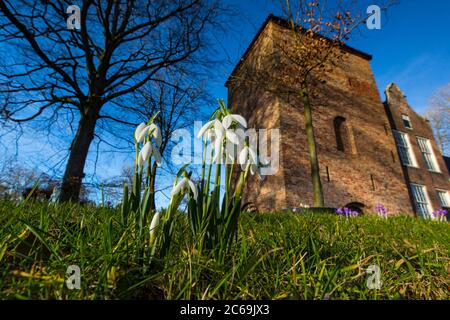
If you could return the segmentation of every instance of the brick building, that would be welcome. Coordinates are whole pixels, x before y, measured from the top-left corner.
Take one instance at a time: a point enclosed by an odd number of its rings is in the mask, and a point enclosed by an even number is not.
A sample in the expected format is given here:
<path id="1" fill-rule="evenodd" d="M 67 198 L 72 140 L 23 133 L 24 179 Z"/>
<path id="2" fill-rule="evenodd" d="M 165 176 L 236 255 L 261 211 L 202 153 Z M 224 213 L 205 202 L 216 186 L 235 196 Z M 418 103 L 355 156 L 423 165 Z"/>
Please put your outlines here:
<path id="1" fill-rule="evenodd" d="M 386 103 L 382 102 L 370 65 L 371 56 L 345 45 L 342 49 L 342 57 L 327 75 L 326 84 L 323 84 L 313 102 L 313 121 L 321 176 L 326 206 L 334 208 L 348 206 L 367 213 L 374 212 L 375 204 L 384 204 L 392 214 L 399 213 L 414 214 L 422 216 L 430 215 L 432 211 L 444 206 L 450 206 L 449 199 L 450 182 L 444 159 L 440 155 L 429 124 L 410 108 L 404 95 L 396 85 L 390 85 L 386 90 Z M 252 176 L 246 191 L 246 201 L 251 202 L 259 211 L 275 211 L 299 207 L 303 204 L 312 205 L 313 199 L 302 103 L 294 97 L 281 98 L 245 78 L 256 68 L 273 68 L 273 72 L 277 72 L 276 61 L 263 60 L 264 53 L 274 49 L 274 42 L 288 40 L 290 31 L 284 20 L 270 15 L 226 83 L 229 92 L 228 101 L 232 110 L 246 117 L 250 127 L 258 129 L 279 129 L 281 134 L 280 145 L 280 167 L 276 174 L 268 176 L 262 180 Z"/>

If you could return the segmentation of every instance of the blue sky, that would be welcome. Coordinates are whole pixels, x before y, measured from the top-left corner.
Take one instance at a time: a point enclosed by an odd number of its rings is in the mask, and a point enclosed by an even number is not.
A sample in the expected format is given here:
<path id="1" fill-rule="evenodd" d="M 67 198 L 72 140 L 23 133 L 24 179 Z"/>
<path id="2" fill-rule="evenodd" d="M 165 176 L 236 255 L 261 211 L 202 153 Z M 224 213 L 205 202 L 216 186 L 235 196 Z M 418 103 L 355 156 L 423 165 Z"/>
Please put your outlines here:
<path id="1" fill-rule="evenodd" d="M 426 108 L 430 96 L 439 88 L 450 82 L 450 1 L 444 0 L 400 0 L 399 4 L 389 8 L 388 12 L 382 15 L 382 30 L 365 30 L 360 34 L 355 34 L 348 44 L 373 56 L 372 67 L 383 101 L 384 99 L 384 90 L 390 82 L 396 82 L 407 96 L 411 106 L 420 113 Z M 236 63 L 270 12 L 277 14 L 277 10 L 269 0 L 229 0 L 228 2 L 237 8 L 242 16 L 238 31 L 229 35 L 225 40 L 223 44 L 232 61 Z M 226 98 L 226 92 L 223 83 L 214 88 L 214 92 L 217 96 Z M 222 76 L 224 82 L 235 65 L 224 66 Z M 361 2 L 368 5 L 380 2 L 375 0 Z"/>
<path id="2" fill-rule="evenodd" d="M 450 82 L 450 0 L 400 0 L 400 4 L 390 8 L 387 14 L 382 14 L 382 30 L 363 30 L 363 34 L 356 34 L 349 44 L 358 49 L 373 55 L 372 67 L 382 99 L 384 99 L 384 88 L 391 82 L 397 83 L 407 96 L 410 104 L 417 112 L 422 113 L 425 109 L 429 99 L 436 90 Z M 279 13 L 271 0 L 227 0 L 239 13 L 235 17 L 229 33 L 217 39 L 221 49 L 217 58 L 224 61 L 214 71 L 214 76 L 210 81 L 211 92 L 215 97 L 226 99 L 227 93 L 224 83 L 269 13 Z M 19 162 L 29 167 L 38 167 L 45 172 L 57 164 L 61 173 L 65 166 L 64 155 L 60 152 L 68 146 L 56 142 L 48 143 L 45 137 L 26 133 L 19 146 Z M 99 179 L 119 175 L 123 165 L 132 161 L 133 155 L 113 154 L 100 154 L 97 169 L 97 178 L 90 181 L 99 181 Z M 86 170 L 88 177 L 94 172 L 95 156 L 95 148 L 91 146 L 91 153 L 88 159 Z M 172 178 L 164 176 L 161 183 L 170 187 Z M 366 5 L 377 4 L 378 0 L 365 0 Z M 13 152 L 15 146 L 11 145 L 6 152 Z M 47 156 L 55 154 L 50 162 Z M 162 196 L 160 204 L 165 201 Z"/>

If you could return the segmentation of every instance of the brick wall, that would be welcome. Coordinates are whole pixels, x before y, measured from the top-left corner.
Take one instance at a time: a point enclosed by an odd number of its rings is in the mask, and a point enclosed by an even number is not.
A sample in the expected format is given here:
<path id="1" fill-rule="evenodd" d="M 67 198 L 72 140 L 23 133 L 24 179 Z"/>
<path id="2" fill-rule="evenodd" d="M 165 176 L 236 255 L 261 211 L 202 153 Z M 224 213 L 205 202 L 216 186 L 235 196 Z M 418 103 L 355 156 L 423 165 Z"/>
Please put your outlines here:
<path id="1" fill-rule="evenodd" d="M 425 186 L 433 210 L 440 209 L 440 204 L 436 192 L 437 189 L 442 190 L 450 190 L 449 176 L 444 159 L 441 155 L 436 142 L 431 128 L 428 121 L 414 112 L 408 103 L 406 97 L 397 85 L 391 83 L 386 90 L 386 111 L 390 118 L 392 128 L 408 135 L 411 146 L 411 150 L 414 155 L 417 166 L 413 167 L 404 166 L 403 168 L 407 184 L 412 183 Z M 425 162 L 419 147 L 417 137 L 425 138 L 429 140 L 438 166 L 438 172 L 433 172 L 428 170 Z M 409 117 L 412 128 L 406 128 L 401 115 L 405 115 Z"/>
<path id="2" fill-rule="evenodd" d="M 380 203 L 386 206 L 392 214 L 400 213 L 413 214 L 413 206 L 391 128 L 391 122 L 381 100 L 367 56 L 362 55 L 346 50 L 342 57 L 326 76 L 326 83 L 317 85 L 317 95 L 312 101 L 314 127 L 326 207 L 338 207 L 357 202 L 363 204 L 365 212 L 374 212 L 375 205 Z M 302 103 L 294 96 L 280 96 L 267 92 L 251 79 L 252 69 L 265 68 L 278 72 L 283 67 L 268 59 L 261 59 L 264 55 L 274 49 L 273 41 L 283 41 L 290 36 L 289 30 L 270 20 L 258 34 L 255 40 L 227 83 L 229 91 L 229 104 L 234 112 L 241 114 L 249 120 L 249 127 L 259 129 L 281 128 L 280 170 L 276 175 L 267 177 L 264 181 L 254 178 L 250 179 L 245 200 L 251 202 L 261 211 L 277 211 L 287 208 L 294 208 L 304 204 L 312 206 L 313 200 Z M 422 179 L 433 179 L 434 183 L 444 187 L 443 181 L 427 173 Z M 336 137 L 336 126 L 341 134 L 341 147 L 339 147 Z M 429 132 L 419 132 L 427 137 L 433 137 Z"/>

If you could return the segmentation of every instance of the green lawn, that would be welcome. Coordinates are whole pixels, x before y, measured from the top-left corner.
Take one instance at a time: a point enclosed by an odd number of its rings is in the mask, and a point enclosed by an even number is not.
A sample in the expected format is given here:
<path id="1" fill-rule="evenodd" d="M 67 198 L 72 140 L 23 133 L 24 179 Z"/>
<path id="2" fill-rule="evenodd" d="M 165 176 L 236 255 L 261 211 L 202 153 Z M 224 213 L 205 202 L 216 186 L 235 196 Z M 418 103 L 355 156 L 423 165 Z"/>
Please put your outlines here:
<path id="1" fill-rule="evenodd" d="M 450 299 L 450 225 L 407 217 L 396 217 L 385 220 L 377 217 L 363 217 L 348 219 L 329 214 L 313 215 L 278 214 L 244 214 L 241 219 L 238 240 L 225 263 L 219 264 L 209 257 L 199 256 L 190 244 L 189 231 L 184 214 L 177 217 L 174 241 L 167 259 L 161 260 L 150 257 L 148 246 L 134 230 L 133 219 L 125 225 L 121 224 L 120 210 L 70 205 L 53 206 L 40 203 L 27 203 L 19 207 L 14 203 L 2 202 L 0 206 L 0 299 L 262 299 Z M 69 265 L 78 265 L 81 270 L 81 290 L 68 290 L 65 283 L 66 270 Z M 377 264 L 381 269 L 381 290 L 369 290 L 366 285 L 368 266 Z"/>

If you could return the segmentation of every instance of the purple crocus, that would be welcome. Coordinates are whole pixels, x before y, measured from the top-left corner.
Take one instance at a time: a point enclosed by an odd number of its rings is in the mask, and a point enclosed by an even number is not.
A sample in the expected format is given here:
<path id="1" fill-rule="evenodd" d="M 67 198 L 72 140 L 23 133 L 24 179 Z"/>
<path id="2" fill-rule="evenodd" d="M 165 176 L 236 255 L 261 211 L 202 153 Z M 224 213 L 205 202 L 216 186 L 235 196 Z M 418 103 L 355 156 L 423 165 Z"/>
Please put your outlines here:
<path id="1" fill-rule="evenodd" d="M 375 209 L 377 213 L 380 217 L 383 217 L 387 218 L 388 213 L 388 209 L 383 205 L 381 204 L 377 204 L 375 207 Z"/>
<path id="2" fill-rule="evenodd" d="M 341 216 L 350 217 L 356 217 L 360 214 L 356 211 L 354 211 L 349 208 L 345 207 L 341 208 L 338 208 L 336 211 L 337 214 Z"/>
<path id="3" fill-rule="evenodd" d="M 440 209 L 433 212 L 432 214 L 435 219 L 442 222 L 444 221 L 448 214 L 448 211 L 446 209 L 440 208 Z"/>

